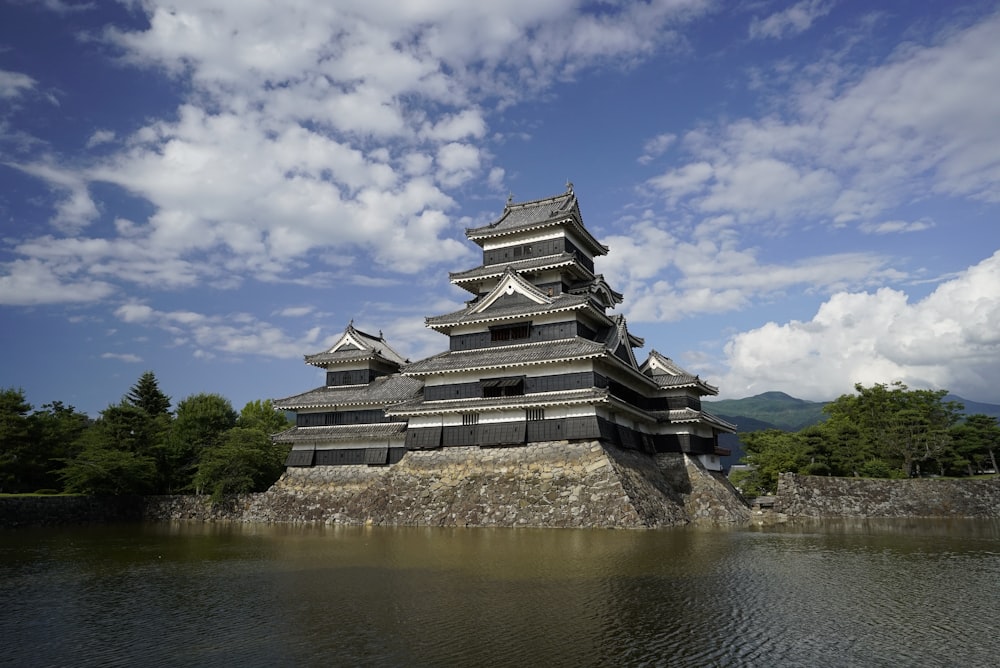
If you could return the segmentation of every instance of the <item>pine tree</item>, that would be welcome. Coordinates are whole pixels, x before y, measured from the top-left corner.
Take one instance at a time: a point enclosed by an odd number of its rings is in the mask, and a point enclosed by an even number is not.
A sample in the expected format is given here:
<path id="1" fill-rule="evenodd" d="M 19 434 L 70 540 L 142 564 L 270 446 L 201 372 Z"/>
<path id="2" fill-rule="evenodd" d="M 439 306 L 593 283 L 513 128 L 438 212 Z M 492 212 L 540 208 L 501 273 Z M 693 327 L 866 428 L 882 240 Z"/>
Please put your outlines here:
<path id="1" fill-rule="evenodd" d="M 128 403 L 145 411 L 152 416 L 168 414 L 171 399 L 160 390 L 155 376 L 152 371 L 146 371 L 132 387 L 125 398 Z"/>

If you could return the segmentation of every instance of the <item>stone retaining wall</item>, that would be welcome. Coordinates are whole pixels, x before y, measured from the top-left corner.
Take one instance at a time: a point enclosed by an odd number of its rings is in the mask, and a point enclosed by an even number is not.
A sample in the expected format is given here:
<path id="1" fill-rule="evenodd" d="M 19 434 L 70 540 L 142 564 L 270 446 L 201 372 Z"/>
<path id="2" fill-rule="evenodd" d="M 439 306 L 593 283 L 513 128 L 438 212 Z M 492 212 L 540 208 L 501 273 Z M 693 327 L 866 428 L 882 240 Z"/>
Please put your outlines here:
<path id="1" fill-rule="evenodd" d="M 0 528 L 11 528 L 31 526 L 80 525 L 91 524 L 100 524 L 125 521 L 137 521 L 142 519 L 143 499 L 123 497 L 107 497 L 61 496 L 22 496 L 0 497 Z"/>
<path id="2" fill-rule="evenodd" d="M 983 480 L 927 479 L 896 480 L 811 476 L 786 473 L 779 476 L 774 511 L 790 517 L 816 517 L 892 518 L 911 517 L 1000 517 L 1000 478 Z"/>
<path id="3" fill-rule="evenodd" d="M 508 448 L 457 447 L 407 452 L 401 461 L 389 467 L 349 466 L 289 468 L 267 492 L 236 496 L 214 505 L 204 496 L 147 497 L 132 504 L 133 514 L 147 520 L 174 520 L 362 524 L 385 525 L 613 528 L 663 527 L 691 523 L 741 523 L 749 520 L 749 509 L 723 475 L 704 470 L 696 460 L 681 454 L 651 456 L 593 442 L 560 441 Z"/>
<path id="4" fill-rule="evenodd" d="M 388 525 L 457 526 L 609 527 L 628 528 L 668 526 L 694 522 L 743 522 L 749 517 L 749 511 L 724 484 L 704 471 L 695 461 L 682 455 L 674 455 L 674 466 L 684 469 L 685 485 L 673 485 L 663 471 L 664 465 L 653 457 L 592 442 L 561 441 L 510 448 L 459 447 L 408 452 L 400 462 L 390 467 L 341 466 L 289 469 L 270 490 L 251 502 L 246 516 L 253 521 L 282 521 Z M 706 506 L 712 496 L 729 498 L 730 503 Z"/>

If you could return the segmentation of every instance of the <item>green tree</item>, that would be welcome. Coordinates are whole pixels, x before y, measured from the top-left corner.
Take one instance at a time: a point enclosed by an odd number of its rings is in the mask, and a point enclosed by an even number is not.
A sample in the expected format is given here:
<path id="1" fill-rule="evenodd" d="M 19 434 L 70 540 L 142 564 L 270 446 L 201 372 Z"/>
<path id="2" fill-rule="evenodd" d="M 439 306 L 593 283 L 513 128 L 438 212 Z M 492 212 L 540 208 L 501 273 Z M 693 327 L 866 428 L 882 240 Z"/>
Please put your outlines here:
<path id="1" fill-rule="evenodd" d="M 217 394 L 202 393 L 189 396 L 178 403 L 175 418 L 172 425 L 168 446 L 167 460 L 170 473 L 168 488 L 171 492 L 191 490 L 194 486 L 193 479 L 199 463 L 206 453 L 216 448 L 222 443 L 225 433 L 236 425 L 237 415 L 229 400 Z"/>
<path id="2" fill-rule="evenodd" d="M 34 474 L 27 488 L 32 490 L 61 488 L 62 484 L 59 472 L 63 465 L 62 461 L 73 457 L 80 451 L 82 435 L 89 429 L 91 421 L 87 415 L 77 411 L 73 406 L 67 406 L 58 400 L 44 405 L 28 417 L 31 428 L 34 462 Z"/>
<path id="3" fill-rule="evenodd" d="M 157 418 L 124 401 L 104 410 L 92 426 L 83 433 L 80 452 L 70 459 L 64 460 L 65 467 L 59 472 L 65 484 L 66 491 L 99 495 L 146 494 L 156 490 L 157 472 L 155 453 L 157 439 L 162 432 Z"/>
<path id="4" fill-rule="evenodd" d="M 852 446 L 856 453 L 864 456 L 866 460 L 880 460 L 897 469 L 901 475 L 921 474 L 921 466 L 940 465 L 940 459 L 945 455 L 950 439 L 949 430 L 956 422 L 962 408 L 960 403 L 943 400 L 947 390 L 910 390 L 904 383 L 896 382 L 889 385 L 879 383 L 867 388 L 860 383 L 855 385 L 856 396 L 844 395 L 825 407 L 831 419 L 843 424 L 853 425 L 858 431 L 858 442 Z M 848 458 L 857 464 L 857 455 Z"/>
<path id="5" fill-rule="evenodd" d="M 252 429 L 257 429 L 268 435 L 274 434 L 287 429 L 293 426 L 284 413 L 276 410 L 271 400 L 255 400 L 247 403 L 241 411 L 237 419 L 237 426 Z"/>
<path id="6" fill-rule="evenodd" d="M 745 481 L 740 481 L 745 485 L 742 489 L 743 493 L 749 496 L 775 493 L 777 485 L 778 474 L 784 472 L 805 473 L 807 468 L 811 463 L 809 448 L 805 438 L 800 433 L 791 433 L 776 429 L 768 429 L 760 431 L 740 434 L 740 439 L 747 454 L 743 461 L 753 467 Z"/>
<path id="7" fill-rule="evenodd" d="M 961 422 L 953 426 L 950 432 L 954 453 L 953 464 L 970 475 L 982 470 L 997 471 L 996 448 L 1000 446 L 1000 427 L 995 417 L 982 414 L 969 415 Z"/>
<path id="8" fill-rule="evenodd" d="M 200 492 L 210 493 L 214 502 L 226 495 L 266 490 L 283 472 L 287 448 L 275 444 L 267 433 L 255 428 L 236 427 L 226 432 L 221 443 L 216 447 L 205 450 L 198 464 L 194 480 L 195 487 Z"/>
<path id="9" fill-rule="evenodd" d="M 171 399 L 160 390 L 157 379 L 152 371 L 146 371 L 141 375 L 136 384 L 131 387 L 125 399 L 130 404 L 144 410 L 151 415 L 165 415 L 169 413 Z"/>
<path id="10" fill-rule="evenodd" d="M 33 407 L 27 402 L 22 389 L 8 388 L 0 391 L 0 491 L 7 492 L 25 491 L 22 482 L 33 458 L 30 454 L 32 442 L 31 427 L 27 415 Z"/>

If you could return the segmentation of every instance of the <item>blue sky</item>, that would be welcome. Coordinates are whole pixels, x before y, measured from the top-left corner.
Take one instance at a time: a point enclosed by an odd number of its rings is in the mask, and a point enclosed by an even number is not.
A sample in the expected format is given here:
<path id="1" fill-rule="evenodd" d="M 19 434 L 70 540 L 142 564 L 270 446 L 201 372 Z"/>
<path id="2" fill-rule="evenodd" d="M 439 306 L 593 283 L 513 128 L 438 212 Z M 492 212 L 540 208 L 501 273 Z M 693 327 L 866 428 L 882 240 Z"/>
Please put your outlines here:
<path id="1" fill-rule="evenodd" d="M 287 396 L 321 384 L 321 372 L 303 364 L 301 355 L 322 351 L 352 320 L 414 360 L 446 348 L 445 337 L 424 328 L 424 317 L 454 311 L 467 295 L 447 282 L 447 273 L 477 266 L 481 258 L 463 230 L 497 218 L 509 193 L 519 201 L 557 194 L 572 180 L 588 227 L 611 251 L 597 267 L 626 298 L 618 310 L 650 347 L 714 383 L 728 399 L 777 389 L 805 399 L 830 400 L 862 383 L 904 381 L 912 387 L 945 388 L 971 400 L 1000 403 L 1000 73 L 1000 6 L 993 2 L 708 1 L 580 2 L 571 0 L 484 2 L 138 0 L 117 2 L 4 1 L 0 8 L 0 387 L 22 387 L 33 405 L 59 400 L 92 414 L 119 400 L 145 369 L 153 370 L 175 401 L 197 392 L 221 392 L 238 408 L 252 399 Z"/>

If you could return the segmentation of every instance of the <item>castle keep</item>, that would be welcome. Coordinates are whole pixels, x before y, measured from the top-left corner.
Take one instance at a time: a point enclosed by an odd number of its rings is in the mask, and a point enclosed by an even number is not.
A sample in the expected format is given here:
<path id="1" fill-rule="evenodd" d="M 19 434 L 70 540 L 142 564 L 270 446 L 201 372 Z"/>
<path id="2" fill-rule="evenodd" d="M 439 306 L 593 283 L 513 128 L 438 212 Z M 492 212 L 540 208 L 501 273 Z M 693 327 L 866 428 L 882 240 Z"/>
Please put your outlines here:
<path id="1" fill-rule="evenodd" d="M 463 309 L 426 318 L 426 325 L 448 337 L 448 350 L 414 362 L 403 359 L 382 336 L 363 332 L 350 324 L 331 349 L 305 357 L 307 363 L 327 370 L 325 386 L 274 402 L 279 409 L 296 412 L 296 426 L 274 438 L 291 446 L 286 475 L 271 490 L 299 498 L 328 495 L 327 520 L 389 523 L 586 525 L 571 518 L 598 513 L 610 518 L 596 524 L 645 526 L 677 523 L 693 519 L 683 505 L 693 489 L 691 475 L 707 481 L 710 495 L 732 496 L 721 474 L 717 434 L 736 431 L 734 426 L 702 410 L 701 398 L 718 390 L 654 350 L 639 364 L 634 352 L 644 341 L 629 332 L 624 316 L 609 313 L 624 299 L 595 270 L 594 259 L 609 252 L 585 227 L 576 196 L 570 184 L 561 195 L 522 203 L 508 202 L 500 218 L 486 226 L 466 230 L 466 236 L 482 249 L 482 265 L 448 275 L 452 283 L 471 294 Z M 411 504 L 438 508 L 430 516 L 405 504 L 415 489 L 457 473 L 461 479 L 447 490 L 410 499 Z M 587 508 L 579 486 L 593 490 L 593 474 L 601 476 L 599 499 L 615 508 Z M 457 488 L 468 488 L 451 501 L 441 499 Z M 393 499 L 376 500 L 379 487 Z M 733 498 L 720 499 L 729 508 Z"/>

